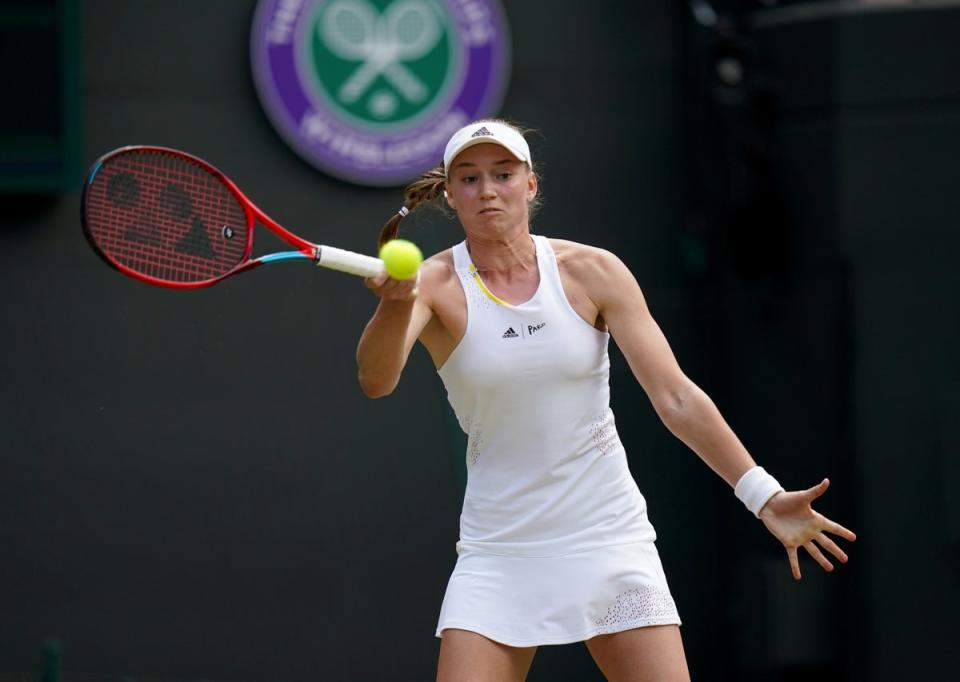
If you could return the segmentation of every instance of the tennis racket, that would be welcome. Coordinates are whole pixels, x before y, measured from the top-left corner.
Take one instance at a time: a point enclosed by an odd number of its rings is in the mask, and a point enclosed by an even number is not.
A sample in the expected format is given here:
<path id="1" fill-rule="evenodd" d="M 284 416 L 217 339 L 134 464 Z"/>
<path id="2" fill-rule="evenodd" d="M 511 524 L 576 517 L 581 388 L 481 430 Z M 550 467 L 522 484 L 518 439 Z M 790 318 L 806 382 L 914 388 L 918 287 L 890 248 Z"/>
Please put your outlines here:
<path id="1" fill-rule="evenodd" d="M 253 204 L 230 179 L 207 162 L 179 150 L 151 146 L 128 146 L 109 152 L 94 163 L 84 184 L 81 207 L 83 231 L 95 251 L 112 267 L 133 278 L 152 285 L 184 289 L 210 286 L 231 276 L 268 263 L 302 261 L 369 278 L 384 270 L 383 262 L 378 258 L 309 242 L 286 230 Z M 261 224 L 297 249 L 252 257 L 254 222 Z"/>

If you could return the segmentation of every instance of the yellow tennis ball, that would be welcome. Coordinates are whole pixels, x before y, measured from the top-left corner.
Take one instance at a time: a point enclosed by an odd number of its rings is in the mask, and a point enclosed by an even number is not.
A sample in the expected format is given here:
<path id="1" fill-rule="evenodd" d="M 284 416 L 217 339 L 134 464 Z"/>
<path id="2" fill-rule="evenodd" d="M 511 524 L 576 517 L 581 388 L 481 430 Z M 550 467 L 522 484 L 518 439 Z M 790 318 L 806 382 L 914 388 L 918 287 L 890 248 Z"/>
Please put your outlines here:
<path id="1" fill-rule="evenodd" d="M 385 269 L 392 278 L 400 280 L 410 279 L 415 276 L 423 259 L 420 249 L 412 242 L 402 239 L 395 239 L 384 244 L 380 251 L 379 256 L 384 262 Z"/>

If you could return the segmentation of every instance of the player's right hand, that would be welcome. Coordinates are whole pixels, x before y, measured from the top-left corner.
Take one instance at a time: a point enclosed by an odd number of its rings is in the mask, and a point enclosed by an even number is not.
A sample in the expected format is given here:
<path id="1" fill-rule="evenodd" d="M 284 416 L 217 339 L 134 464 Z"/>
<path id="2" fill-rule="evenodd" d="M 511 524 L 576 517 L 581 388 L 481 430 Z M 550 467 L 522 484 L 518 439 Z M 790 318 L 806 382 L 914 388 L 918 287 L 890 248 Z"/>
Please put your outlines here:
<path id="1" fill-rule="evenodd" d="M 413 302 L 417 297 L 418 293 L 419 275 L 406 280 L 398 280 L 391 277 L 384 271 L 375 276 L 364 279 L 364 284 L 376 296 L 386 301 Z"/>

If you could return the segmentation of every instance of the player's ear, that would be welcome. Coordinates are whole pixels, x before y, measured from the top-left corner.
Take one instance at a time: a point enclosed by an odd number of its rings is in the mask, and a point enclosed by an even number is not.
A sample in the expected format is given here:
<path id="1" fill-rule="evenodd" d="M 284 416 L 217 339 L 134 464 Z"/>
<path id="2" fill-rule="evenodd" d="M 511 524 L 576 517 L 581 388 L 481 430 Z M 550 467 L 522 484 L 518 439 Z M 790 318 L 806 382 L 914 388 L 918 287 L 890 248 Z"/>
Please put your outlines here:
<path id="1" fill-rule="evenodd" d="M 531 169 L 528 174 L 528 183 L 527 200 L 532 201 L 537 194 L 538 190 L 538 181 L 536 175 Z"/>
<path id="2" fill-rule="evenodd" d="M 444 190 L 443 193 L 445 199 L 450 208 L 456 210 L 455 202 L 450 196 L 446 190 Z"/>

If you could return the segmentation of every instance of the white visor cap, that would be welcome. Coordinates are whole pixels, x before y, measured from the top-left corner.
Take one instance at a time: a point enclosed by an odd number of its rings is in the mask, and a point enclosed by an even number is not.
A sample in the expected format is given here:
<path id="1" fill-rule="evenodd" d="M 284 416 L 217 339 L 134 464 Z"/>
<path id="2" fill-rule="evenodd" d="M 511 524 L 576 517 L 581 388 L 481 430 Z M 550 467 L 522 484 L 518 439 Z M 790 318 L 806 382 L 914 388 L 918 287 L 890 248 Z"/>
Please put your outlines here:
<path id="1" fill-rule="evenodd" d="M 532 170 L 533 164 L 528 143 L 520 133 L 508 125 L 493 121 L 481 121 L 466 126 L 457 131 L 447 143 L 444 154 L 444 164 L 445 174 L 449 176 L 450 166 L 455 157 L 463 151 L 478 144 L 489 143 L 500 145 L 509 151 L 516 159 L 527 163 Z"/>

